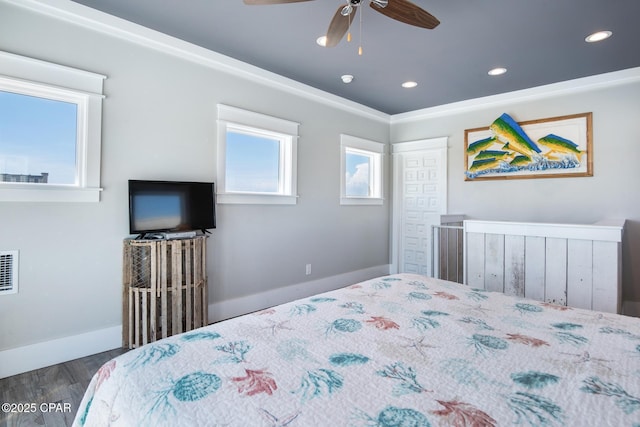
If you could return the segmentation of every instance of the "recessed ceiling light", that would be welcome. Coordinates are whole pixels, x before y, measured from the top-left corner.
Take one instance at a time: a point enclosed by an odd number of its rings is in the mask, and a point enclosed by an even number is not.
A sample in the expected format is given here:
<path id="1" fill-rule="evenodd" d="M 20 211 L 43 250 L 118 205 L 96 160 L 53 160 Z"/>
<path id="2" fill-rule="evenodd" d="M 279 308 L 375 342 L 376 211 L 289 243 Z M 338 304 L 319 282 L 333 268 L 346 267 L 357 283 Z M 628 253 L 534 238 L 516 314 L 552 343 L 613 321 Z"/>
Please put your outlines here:
<path id="1" fill-rule="evenodd" d="M 341 78 L 343 82 L 343 83 L 347 84 L 352 82 L 354 78 L 354 76 L 353 75 L 345 74 L 346 75 L 342 75 Z"/>
<path id="2" fill-rule="evenodd" d="M 507 72 L 507 69 L 503 67 L 496 67 L 498 68 L 494 68 L 488 71 L 488 75 L 492 76 L 496 76 L 504 74 Z"/>
<path id="3" fill-rule="evenodd" d="M 325 36 L 321 36 L 316 39 L 316 42 L 319 46 L 326 47 L 327 37 Z"/>
<path id="4" fill-rule="evenodd" d="M 418 84 L 417 82 L 413 81 L 407 81 L 403 83 L 402 82 L 402 87 L 405 88 L 413 88 L 417 86 Z"/>
<path id="5" fill-rule="evenodd" d="M 585 38 L 585 41 L 591 43 L 601 41 L 608 38 L 612 35 L 612 31 L 600 31 L 592 34 L 591 34 Z"/>

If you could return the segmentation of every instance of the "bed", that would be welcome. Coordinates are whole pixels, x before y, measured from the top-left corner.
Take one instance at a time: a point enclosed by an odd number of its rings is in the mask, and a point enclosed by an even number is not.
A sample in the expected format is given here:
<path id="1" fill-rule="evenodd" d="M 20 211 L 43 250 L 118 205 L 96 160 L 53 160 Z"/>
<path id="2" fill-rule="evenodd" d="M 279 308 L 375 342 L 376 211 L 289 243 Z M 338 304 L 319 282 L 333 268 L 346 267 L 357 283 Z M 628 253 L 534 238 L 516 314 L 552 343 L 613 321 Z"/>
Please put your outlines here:
<path id="1" fill-rule="evenodd" d="M 413 426 L 498 426 L 508 425 L 555 426 L 640 426 L 640 319 L 517 298 L 417 275 L 401 274 L 377 278 L 170 337 L 125 353 L 102 366 L 89 385 L 75 419 L 74 426 Z"/>

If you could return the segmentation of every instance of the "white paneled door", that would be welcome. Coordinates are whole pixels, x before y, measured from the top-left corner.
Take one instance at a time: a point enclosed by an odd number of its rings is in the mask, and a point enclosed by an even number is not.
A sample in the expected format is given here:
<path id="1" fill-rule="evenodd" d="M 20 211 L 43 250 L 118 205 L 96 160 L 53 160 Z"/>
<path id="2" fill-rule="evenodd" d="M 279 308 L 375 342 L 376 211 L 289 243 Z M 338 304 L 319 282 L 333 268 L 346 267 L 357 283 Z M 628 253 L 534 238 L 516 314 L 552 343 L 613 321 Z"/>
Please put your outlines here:
<path id="1" fill-rule="evenodd" d="M 439 138 L 426 140 L 393 144 L 394 190 L 392 245 L 392 271 L 397 272 L 417 273 L 431 276 L 431 243 L 432 237 L 431 226 L 439 224 L 441 215 L 446 213 L 447 177 L 447 138 Z"/>

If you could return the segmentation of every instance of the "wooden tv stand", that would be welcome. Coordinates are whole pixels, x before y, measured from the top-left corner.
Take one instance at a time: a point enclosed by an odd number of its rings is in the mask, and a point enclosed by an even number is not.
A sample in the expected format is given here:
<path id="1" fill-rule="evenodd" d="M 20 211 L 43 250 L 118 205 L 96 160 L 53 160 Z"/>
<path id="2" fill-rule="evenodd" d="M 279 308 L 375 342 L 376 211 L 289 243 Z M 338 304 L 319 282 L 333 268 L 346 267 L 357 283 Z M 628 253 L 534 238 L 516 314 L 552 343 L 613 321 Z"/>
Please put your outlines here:
<path id="1" fill-rule="evenodd" d="M 135 348 L 153 341 L 207 325 L 208 313 L 206 260 L 206 236 L 197 236 L 193 238 L 166 240 L 142 240 L 128 239 L 124 240 L 123 249 L 123 347 Z"/>

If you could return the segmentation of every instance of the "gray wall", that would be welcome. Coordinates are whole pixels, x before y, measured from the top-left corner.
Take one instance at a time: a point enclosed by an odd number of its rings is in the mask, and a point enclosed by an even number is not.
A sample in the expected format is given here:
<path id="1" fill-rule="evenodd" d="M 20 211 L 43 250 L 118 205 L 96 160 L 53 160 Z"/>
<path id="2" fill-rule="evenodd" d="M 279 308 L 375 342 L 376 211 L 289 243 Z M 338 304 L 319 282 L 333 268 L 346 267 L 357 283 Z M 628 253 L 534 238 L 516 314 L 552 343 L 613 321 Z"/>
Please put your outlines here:
<path id="1" fill-rule="evenodd" d="M 0 2 L 0 50 L 53 62 L 107 75 L 103 108 L 103 127 L 101 184 L 104 189 L 100 203 L 0 203 L 0 250 L 20 249 L 20 293 L 0 297 L 0 351 L 121 324 L 122 241 L 128 234 L 127 179 L 216 180 L 216 104 L 223 103 L 301 123 L 298 150 L 298 180 L 299 204 L 292 206 L 218 205 L 218 226 L 208 243 L 208 269 L 211 303 L 389 263 L 389 206 L 365 207 L 339 205 L 340 132 L 388 143 L 389 123 L 343 110 L 182 59 L 58 19 Z M 312 263 L 312 276 L 305 276 L 305 263 Z"/>
<path id="2" fill-rule="evenodd" d="M 638 187 L 640 183 L 640 119 L 640 82 L 617 86 L 595 89 L 530 101 L 514 101 L 504 104 L 475 108 L 471 111 L 444 114 L 412 121 L 398 122 L 392 125 L 391 140 L 397 142 L 444 136 L 449 136 L 448 169 L 448 213 L 460 213 L 474 219 L 563 223 L 592 223 L 605 218 L 626 218 L 627 222 L 623 243 L 623 299 L 640 302 L 640 195 Z M 504 111 L 519 121 L 524 121 L 593 111 L 593 145 L 594 177 L 534 179 L 491 181 L 464 181 L 464 130 L 487 126 Z"/>
<path id="3" fill-rule="evenodd" d="M 0 2 L 0 49 L 107 75 L 104 101 L 101 181 L 104 188 L 101 203 L 0 203 L 0 250 L 20 249 L 20 293 L 0 297 L 0 351 L 119 325 L 121 321 L 121 294 L 122 240 L 128 234 L 127 179 L 215 180 L 216 104 L 223 103 L 299 122 L 298 179 L 299 204 L 292 206 L 220 205 L 218 212 L 218 226 L 209 242 L 210 303 L 215 303 L 389 263 L 389 206 L 339 206 L 339 133 L 345 133 L 382 142 L 389 142 L 389 124 L 235 76 L 55 18 Z M 391 125 L 391 141 L 398 142 L 440 136 L 449 136 L 449 211 L 483 219 L 589 223 L 608 217 L 628 219 L 623 251 L 625 300 L 640 300 L 640 233 L 640 200 L 635 187 L 640 180 L 640 169 L 635 165 L 640 155 L 640 84 L 635 84 L 485 108 Z M 504 111 L 521 121 L 583 112 L 594 112 L 594 178 L 578 178 L 468 182 L 463 181 L 463 129 L 486 126 Z M 305 276 L 305 263 L 312 263 L 313 275 Z"/>

